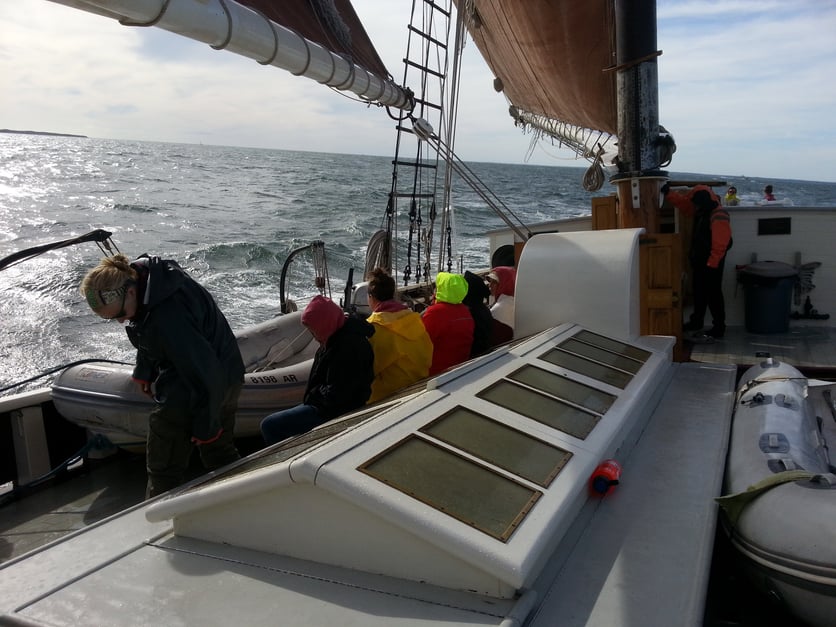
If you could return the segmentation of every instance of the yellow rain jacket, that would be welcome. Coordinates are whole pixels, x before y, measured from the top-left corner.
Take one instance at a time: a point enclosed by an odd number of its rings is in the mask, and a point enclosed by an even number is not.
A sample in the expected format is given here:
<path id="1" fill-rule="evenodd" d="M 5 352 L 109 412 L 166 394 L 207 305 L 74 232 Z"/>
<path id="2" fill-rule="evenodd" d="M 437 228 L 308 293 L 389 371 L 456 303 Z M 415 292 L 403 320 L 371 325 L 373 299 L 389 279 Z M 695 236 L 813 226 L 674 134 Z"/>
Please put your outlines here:
<path id="1" fill-rule="evenodd" d="M 432 360 L 433 345 L 419 314 L 407 308 L 399 311 L 375 311 L 366 320 L 374 325 L 375 333 L 369 340 L 374 351 L 374 371 L 375 377 L 372 384 L 372 391 L 368 403 L 373 403 L 386 397 L 400 389 L 427 377 Z"/>

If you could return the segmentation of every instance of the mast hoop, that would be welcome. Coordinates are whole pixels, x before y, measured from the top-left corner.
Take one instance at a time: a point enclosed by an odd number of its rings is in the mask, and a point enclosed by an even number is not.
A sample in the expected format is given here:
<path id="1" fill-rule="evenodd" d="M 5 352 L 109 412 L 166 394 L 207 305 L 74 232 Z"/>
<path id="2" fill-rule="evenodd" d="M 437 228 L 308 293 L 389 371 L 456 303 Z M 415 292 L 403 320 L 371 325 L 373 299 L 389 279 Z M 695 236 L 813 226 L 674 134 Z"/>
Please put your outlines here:
<path id="1" fill-rule="evenodd" d="M 301 70 L 297 72 L 290 70 L 293 75 L 297 76 L 301 76 L 305 75 L 309 68 L 311 64 L 312 58 L 310 47 L 308 40 L 301 35 L 297 30 L 287 27 L 285 27 L 295 35 L 303 42 L 306 54 L 306 58 L 305 63 Z"/>
<path id="2" fill-rule="evenodd" d="M 121 25 L 125 26 L 146 27 L 150 27 L 156 25 L 164 16 L 170 4 L 170 0 L 164 0 L 161 6 L 160 11 L 156 17 L 149 21 L 145 22 L 136 22 L 126 18 L 122 18 L 118 20 Z"/>
<path id="3" fill-rule="evenodd" d="M 349 71 L 347 79 L 343 83 L 336 85 L 331 85 L 331 87 L 340 90 L 346 90 L 354 83 L 355 79 L 355 63 L 352 61 L 343 57 L 346 62 L 349 66 Z"/>
<path id="4" fill-rule="evenodd" d="M 258 14 L 268 25 L 273 35 L 274 44 L 272 53 L 268 58 L 263 61 L 257 61 L 259 64 L 267 66 L 271 65 L 278 55 L 279 47 L 279 37 L 274 24 L 264 13 L 257 9 L 251 7 L 251 10 Z"/>
<path id="5" fill-rule="evenodd" d="M 662 50 L 657 50 L 657 51 L 641 57 L 616 65 L 605 68 L 601 72 L 621 71 L 640 65 L 640 64 L 651 60 L 657 58 L 662 55 Z"/>
<path id="6" fill-rule="evenodd" d="M 219 45 L 210 44 L 210 47 L 216 50 L 224 50 L 231 40 L 233 35 L 233 22 L 231 13 L 226 3 L 226 0 L 218 0 L 218 1 L 226 16 L 227 20 L 227 34 L 225 40 Z"/>

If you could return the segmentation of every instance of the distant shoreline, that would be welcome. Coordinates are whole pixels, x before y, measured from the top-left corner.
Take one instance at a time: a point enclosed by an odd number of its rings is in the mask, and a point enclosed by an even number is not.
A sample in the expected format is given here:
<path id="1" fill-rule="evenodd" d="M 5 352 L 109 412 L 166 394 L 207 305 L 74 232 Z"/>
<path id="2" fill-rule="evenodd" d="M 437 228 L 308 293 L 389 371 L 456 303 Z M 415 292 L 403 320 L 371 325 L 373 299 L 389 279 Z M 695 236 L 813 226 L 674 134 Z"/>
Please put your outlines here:
<path id="1" fill-rule="evenodd" d="M 0 129 L 0 133 L 15 134 L 37 135 L 46 136 L 68 137 L 89 138 L 85 135 L 61 133 L 37 131 L 22 130 L 4 129 Z"/>

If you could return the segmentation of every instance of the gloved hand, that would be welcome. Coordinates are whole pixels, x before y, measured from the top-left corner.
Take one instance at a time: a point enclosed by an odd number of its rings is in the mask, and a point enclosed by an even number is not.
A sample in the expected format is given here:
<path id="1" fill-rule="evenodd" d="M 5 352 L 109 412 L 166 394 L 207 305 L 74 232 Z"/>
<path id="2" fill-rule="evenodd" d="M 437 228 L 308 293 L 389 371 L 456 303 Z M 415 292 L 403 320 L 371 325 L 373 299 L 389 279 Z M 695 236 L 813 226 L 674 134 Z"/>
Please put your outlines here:
<path id="1" fill-rule="evenodd" d="M 218 432 L 214 436 L 209 438 L 205 440 L 201 440 L 194 436 L 192 436 L 191 441 L 198 446 L 211 443 L 217 441 L 223 433 L 223 428 L 220 428 Z"/>
<path id="2" fill-rule="evenodd" d="M 154 400 L 154 394 L 151 386 L 151 382 L 134 379 L 134 380 L 138 387 L 141 392 L 150 398 Z"/>

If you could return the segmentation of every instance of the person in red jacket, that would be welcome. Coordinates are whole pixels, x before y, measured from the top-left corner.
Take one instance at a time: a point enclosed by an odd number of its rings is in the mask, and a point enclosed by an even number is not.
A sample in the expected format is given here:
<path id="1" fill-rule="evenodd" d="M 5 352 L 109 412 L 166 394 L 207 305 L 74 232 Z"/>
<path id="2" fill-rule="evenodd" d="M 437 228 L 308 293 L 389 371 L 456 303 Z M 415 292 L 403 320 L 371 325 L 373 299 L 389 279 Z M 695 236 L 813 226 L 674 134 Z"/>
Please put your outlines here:
<path id="1" fill-rule="evenodd" d="M 496 345 L 510 341 L 514 335 L 515 313 L 515 296 L 516 268 L 508 266 L 498 266 L 491 269 L 487 276 L 490 292 L 494 302 L 490 309 L 493 318 L 492 343 Z"/>
<path id="2" fill-rule="evenodd" d="M 435 303 L 429 306 L 422 314 L 422 320 L 433 345 L 432 361 L 429 374 L 434 375 L 470 358 L 473 341 L 475 323 L 468 307 L 462 302 L 468 290 L 468 284 L 463 275 L 439 272 L 436 278 L 436 290 Z"/>
<path id="3" fill-rule="evenodd" d="M 689 320 L 683 327 L 683 331 L 695 331 L 694 339 L 698 341 L 712 341 L 723 337 L 725 332 L 725 307 L 722 289 L 722 277 L 727 251 L 732 247 L 732 234 L 729 215 L 714 192 L 706 185 L 698 185 L 685 192 L 670 190 L 667 184 L 661 189 L 672 205 L 694 217 L 690 255 L 694 308 Z M 702 333 L 706 309 L 711 312 L 713 325 L 707 332 Z"/>

